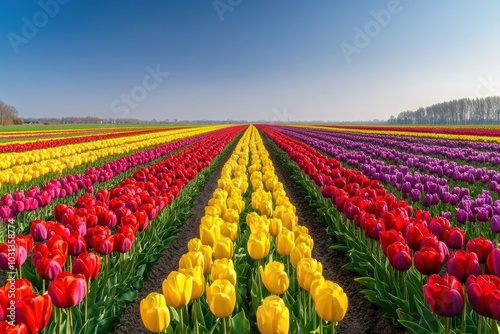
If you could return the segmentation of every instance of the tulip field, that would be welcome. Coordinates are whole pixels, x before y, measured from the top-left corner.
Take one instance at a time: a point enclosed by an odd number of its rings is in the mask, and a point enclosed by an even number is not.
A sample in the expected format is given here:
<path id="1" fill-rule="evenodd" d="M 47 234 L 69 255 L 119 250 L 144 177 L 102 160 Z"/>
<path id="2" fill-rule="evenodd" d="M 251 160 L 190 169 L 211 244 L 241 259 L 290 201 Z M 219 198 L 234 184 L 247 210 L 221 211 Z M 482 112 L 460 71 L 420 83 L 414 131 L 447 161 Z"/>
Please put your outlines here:
<path id="1" fill-rule="evenodd" d="M 250 333 L 499 333 L 500 302 L 500 129 L 496 127 L 245 125 L 222 125 L 165 127 L 111 127 L 13 131 L 0 133 L 0 334 L 64 333 L 68 334 L 147 333 L 245 334 Z"/>

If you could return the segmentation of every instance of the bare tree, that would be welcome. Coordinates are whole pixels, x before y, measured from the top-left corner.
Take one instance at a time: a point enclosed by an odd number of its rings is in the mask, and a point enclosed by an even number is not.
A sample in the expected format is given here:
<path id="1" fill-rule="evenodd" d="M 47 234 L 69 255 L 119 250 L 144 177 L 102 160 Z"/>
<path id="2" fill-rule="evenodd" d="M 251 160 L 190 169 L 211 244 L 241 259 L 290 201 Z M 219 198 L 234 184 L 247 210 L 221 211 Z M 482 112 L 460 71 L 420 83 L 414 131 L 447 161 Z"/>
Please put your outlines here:
<path id="1" fill-rule="evenodd" d="M 7 125 L 18 124 L 20 119 L 19 118 L 17 109 L 1 101 L 0 102 L 0 125 Z"/>

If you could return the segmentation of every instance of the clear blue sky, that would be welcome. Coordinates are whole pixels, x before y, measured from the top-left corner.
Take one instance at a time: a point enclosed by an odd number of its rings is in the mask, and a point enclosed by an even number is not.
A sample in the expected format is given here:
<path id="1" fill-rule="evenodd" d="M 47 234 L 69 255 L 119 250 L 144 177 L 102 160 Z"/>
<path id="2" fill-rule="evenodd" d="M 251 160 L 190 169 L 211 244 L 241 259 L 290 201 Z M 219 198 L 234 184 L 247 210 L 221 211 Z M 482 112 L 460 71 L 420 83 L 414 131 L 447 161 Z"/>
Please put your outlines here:
<path id="1" fill-rule="evenodd" d="M 401 0 L 394 13 L 380 25 L 370 12 L 385 10 L 395 1 L 322 1 L 219 0 L 227 6 L 225 12 L 218 13 L 212 1 L 178 0 L 131 1 L 64 0 L 57 10 L 51 5 L 53 17 L 43 13 L 42 3 L 53 3 L 57 0 L 25 1 L 0 0 L 0 100 L 15 106 L 23 117 L 95 115 L 101 117 L 130 117 L 142 119 L 180 119 L 315 120 L 347 120 L 386 119 L 392 114 L 456 98 L 500 94 L 500 1 L 433 1 Z M 365 33 L 366 27 L 373 29 L 368 41 L 355 42 L 357 28 Z M 342 51 L 341 42 L 357 48 L 357 53 L 351 53 L 349 63 Z M 488 88 L 478 88 L 480 76 L 487 80 L 490 75 L 494 83 Z M 148 77 L 148 68 L 170 73 L 156 78 Z M 37 24 L 35 34 L 26 26 Z"/>

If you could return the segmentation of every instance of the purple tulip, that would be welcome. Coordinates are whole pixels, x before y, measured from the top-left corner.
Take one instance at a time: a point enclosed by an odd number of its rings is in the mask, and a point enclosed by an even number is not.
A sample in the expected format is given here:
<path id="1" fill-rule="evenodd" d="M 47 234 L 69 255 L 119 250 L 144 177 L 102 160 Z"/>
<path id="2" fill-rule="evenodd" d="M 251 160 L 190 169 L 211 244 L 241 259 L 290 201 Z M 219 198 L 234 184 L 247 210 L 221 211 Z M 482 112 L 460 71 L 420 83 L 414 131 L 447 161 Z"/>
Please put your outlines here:
<path id="1" fill-rule="evenodd" d="M 417 189 L 412 189 L 411 192 L 411 196 L 413 201 L 419 201 L 421 197 L 421 191 Z"/>
<path id="2" fill-rule="evenodd" d="M 455 209 L 457 210 L 456 217 L 456 221 L 461 224 L 465 224 L 467 220 L 467 211 L 466 211 L 462 209 Z"/>
<path id="3" fill-rule="evenodd" d="M 490 224 L 491 230 L 495 233 L 500 233 L 500 215 L 494 215 L 491 219 Z"/>
<path id="4" fill-rule="evenodd" d="M 489 219 L 489 213 L 487 209 L 483 207 L 479 207 L 481 208 L 477 208 L 477 220 L 480 222 L 487 222 Z"/>
<path id="5" fill-rule="evenodd" d="M 426 207 L 430 207 L 432 204 L 433 200 L 433 196 L 430 194 L 426 194 L 423 201 L 423 205 Z"/>

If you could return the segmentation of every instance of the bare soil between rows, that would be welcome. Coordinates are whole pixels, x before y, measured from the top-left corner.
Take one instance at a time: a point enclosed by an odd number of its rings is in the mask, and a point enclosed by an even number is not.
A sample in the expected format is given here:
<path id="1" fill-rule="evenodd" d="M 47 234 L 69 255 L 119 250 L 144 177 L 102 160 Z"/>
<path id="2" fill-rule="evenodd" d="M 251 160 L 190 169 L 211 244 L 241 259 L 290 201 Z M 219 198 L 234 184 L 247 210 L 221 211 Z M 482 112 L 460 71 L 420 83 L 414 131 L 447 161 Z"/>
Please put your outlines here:
<path id="1" fill-rule="evenodd" d="M 346 318 L 338 325 L 338 333 L 343 334 L 375 333 L 380 334 L 396 334 L 405 333 L 404 329 L 393 325 L 391 321 L 384 317 L 384 312 L 364 298 L 361 293 L 362 287 L 353 279 L 357 276 L 341 267 L 349 261 L 345 254 L 331 249 L 332 242 L 326 231 L 325 227 L 318 221 L 315 209 L 310 207 L 305 199 L 295 187 L 292 179 L 281 164 L 272 150 L 267 146 L 279 180 L 283 183 L 288 196 L 297 209 L 298 220 L 300 224 L 308 227 L 310 234 L 313 238 L 315 243 L 312 256 L 323 264 L 323 273 L 326 278 L 334 281 L 341 285 L 349 298 L 349 306 Z M 152 292 L 161 292 L 161 286 L 163 281 L 171 271 L 177 270 L 179 258 L 187 251 L 187 243 L 192 238 L 198 237 L 199 232 L 198 227 L 206 205 L 217 186 L 217 181 L 220 175 L 224 161 L 214 172 L 202 191 L 195 201 L 192 209 L 190 218 L 186 221 L 177 237 L 166 250 L 164 254 L 152 268 L 148 276 L 144 281 L 143 288 L 139 291 L 138 296 L 128 307 L 122 315 L 122 325 L 114 332 L 118 334 L 145 334 L 149 333 L 144 327 L 141 321 L 139 307 L 140 301 Z"/>

